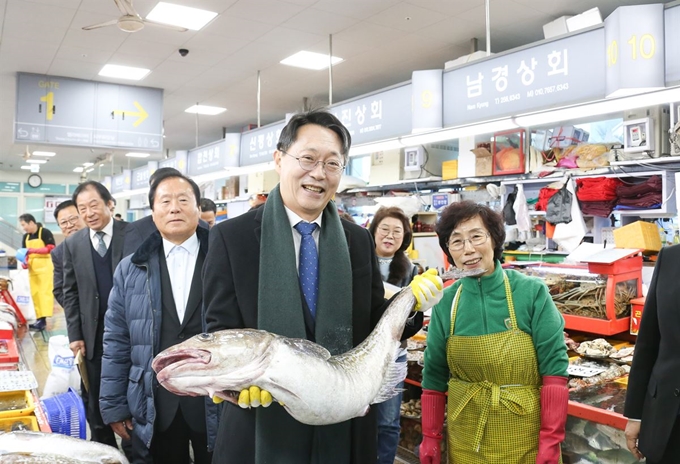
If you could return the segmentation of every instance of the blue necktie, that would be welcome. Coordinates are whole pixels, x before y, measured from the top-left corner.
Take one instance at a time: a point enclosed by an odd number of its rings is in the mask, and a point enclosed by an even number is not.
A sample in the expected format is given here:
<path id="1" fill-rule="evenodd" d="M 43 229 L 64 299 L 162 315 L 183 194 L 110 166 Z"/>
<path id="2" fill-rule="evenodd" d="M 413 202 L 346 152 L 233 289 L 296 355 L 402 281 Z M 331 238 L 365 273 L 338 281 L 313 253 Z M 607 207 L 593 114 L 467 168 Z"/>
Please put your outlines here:
<path id="1" fill-rule="evenodd" d="M 318 256 L 315 242 L 312 233 L 319 226 L 315 223 L 307 223 L 302 221 L 295 225 L 295 229 L 301 234 L 301 242 L 299 258 L 299 279 L 304 296 L 313 318 L 315 318 L 318 293 Z"/>

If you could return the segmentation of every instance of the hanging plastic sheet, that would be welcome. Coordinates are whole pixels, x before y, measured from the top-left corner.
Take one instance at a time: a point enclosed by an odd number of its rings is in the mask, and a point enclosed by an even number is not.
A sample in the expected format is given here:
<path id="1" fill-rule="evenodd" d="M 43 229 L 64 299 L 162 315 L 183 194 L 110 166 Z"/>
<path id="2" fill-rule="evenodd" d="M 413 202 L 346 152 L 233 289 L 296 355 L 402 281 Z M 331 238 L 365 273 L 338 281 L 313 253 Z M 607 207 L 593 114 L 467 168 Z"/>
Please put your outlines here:
<path id="1" fill-rule="evenodd" d="M 571 203 L 570 213 L 571 217 L 571 222 L 557 224 L 553 236 L 553 240 L 566 251 L 571 252 L 576 249 L 583 239 L 587 231 L 584 219 L 579 206 L 578 201 L 574 200 Z M 574 182 L 569 178 L 564 186 L 573 198 L 574 192 Z M 551 198 L 551 200 L 556 197 L 559 193 Z"/>

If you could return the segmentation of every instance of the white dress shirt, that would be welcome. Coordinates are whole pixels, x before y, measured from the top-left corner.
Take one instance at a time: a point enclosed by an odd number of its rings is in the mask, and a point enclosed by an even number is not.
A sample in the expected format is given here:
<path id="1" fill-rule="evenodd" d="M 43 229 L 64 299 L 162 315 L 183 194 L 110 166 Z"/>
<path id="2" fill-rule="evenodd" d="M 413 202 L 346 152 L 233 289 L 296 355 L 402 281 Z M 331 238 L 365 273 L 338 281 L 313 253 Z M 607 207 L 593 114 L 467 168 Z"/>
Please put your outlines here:
<path id="1" fill-rule="evenodd" d="M 162 241 L 169 275 L 172 288 L 173 297 L 179 320 L 182 324 L 185 313 L 190 291 L 199 249 L 199 243 L 195 232 L 192 236 L 180 245 L 176 245 L 164 239 Z"/>
<path id="2" fill-rule="evenodd" d="M 296 263 L 296 267 L 299 272 L 299 258 L 301 243 L 301 234 L 293 227 L 301 221 L 307 222 L 287 207 L 284 206 L 286 212 L 289 220 L 294 242 Z M 312 234 L 317 250 L 317 255 L 319 252 L 319 243 L 320 231 L 322 224 L 322 218 L 323 212 L 311 223 L 315 223 L 319 226 L 314 230 Z"/>
<path id="3" fill-rule="evenodd" d="M 107 250 L 110 246 L 112 240 L 113 226 L 114 219 L 110 218 L 109 222 L 102 230 L 104 233 L 103 240 L 106 246 Z M 99 238 L 96 236 L 97 232 L 89 228 L 90 239 L 91 237 L 91 242 L 95 250 L 97 250 L 99 245 Z"/>

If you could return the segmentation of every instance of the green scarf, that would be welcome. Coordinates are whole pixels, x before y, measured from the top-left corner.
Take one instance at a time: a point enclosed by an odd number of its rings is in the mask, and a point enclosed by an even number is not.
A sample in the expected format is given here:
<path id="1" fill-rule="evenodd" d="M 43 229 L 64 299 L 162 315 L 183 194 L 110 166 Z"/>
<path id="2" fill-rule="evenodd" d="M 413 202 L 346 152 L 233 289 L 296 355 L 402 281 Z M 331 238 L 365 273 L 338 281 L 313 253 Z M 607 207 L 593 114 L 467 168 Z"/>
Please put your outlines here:
<path id="1" fill-rule="evenodd" d="M 270 194 L 263 208 L 260 247 L 258 302 L 258 328 L 291 338 L 306 338 L 303 311 L 302 294 L 299 283 L 293 239 L 293 232 L 277 185 Z M 333 356 L 352 349 L 352 271 L 347 241 L 334 202 L 329 202 L 323 213 L 319 239 L 319 294 L 317 304 L 315 331 L 316 342 L 328 349 Z M 347 464 L 350 460 L 351 427 L 349 422 L 327 426 L 311 426 L 300 424 L 275 402 L 268 408 L 258 408 L 256 420 L 255 464 Z M 318 392 L 328 395 L 328 402 L 333 401 L 332 392 Z"/>

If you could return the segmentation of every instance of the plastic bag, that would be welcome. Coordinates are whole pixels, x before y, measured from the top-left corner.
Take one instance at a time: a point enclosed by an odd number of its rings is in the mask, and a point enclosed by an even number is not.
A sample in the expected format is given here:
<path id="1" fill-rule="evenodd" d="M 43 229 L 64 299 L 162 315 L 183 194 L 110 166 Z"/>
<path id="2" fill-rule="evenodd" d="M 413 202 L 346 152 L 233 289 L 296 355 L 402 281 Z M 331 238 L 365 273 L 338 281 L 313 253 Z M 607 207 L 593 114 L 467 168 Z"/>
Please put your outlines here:
<path id="1" fill-rule="evenodd" d="M 10 293 L 23 315 L 27 321 L 35 321 L 36 315 L 31 295 L 29 276 L 29 271 L 26 269 L 10 270 L 10 277 L 12 284 L 10 287 Z"/>
<path id="2" fill-rule="evenodd" d="M 578 202 L 574 200 L 571 203 L 571 216 L 572 220 L 568 223 L 559 223 L 555 228 L 552 239 L 561 247 L 570 253 L 578 247 L 586 234 L 587 230 Z M 573 181 L 570 178 L 565 184 L 567 191 L 573 195 L 574 189 Z"/>
<path id="3" fill-rule="evenodd" d="M 569 223 L 572 219 L 571 211 L 573 200 L 573 194 L 568 190 L 568 186 L 571 182 L 570 178 L 565 183 L 563 187 L 548 200 L 546 211 L 546 221 L 555 224 Z"/>
<path id="4" fill-rule="evenodd" d="M 48 350 L 48 356 L 50 360 L 51 367 L 51 371 L 46 381 L 41 399 L 47 398 L 67 392 L 70 386 L 76 391 L 80 391 L 80 376 L 74 362 L 74 357 L 69 345 L 68 337 L 64 335 L 50 336 Z"/>
<path id="5" fill-rule="evenodd" d="M 515 201 L 513 205 L 513 209 L 515 213 L 516 222 L 519 233 L 528 232 L 531 230 L 531 220 L 529 214 L 527 202 L 523 186 L 522 184 L 517 184 L 517 192 Z"/>

